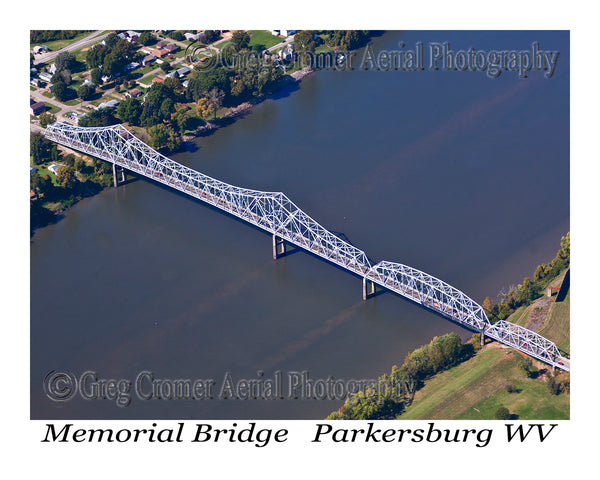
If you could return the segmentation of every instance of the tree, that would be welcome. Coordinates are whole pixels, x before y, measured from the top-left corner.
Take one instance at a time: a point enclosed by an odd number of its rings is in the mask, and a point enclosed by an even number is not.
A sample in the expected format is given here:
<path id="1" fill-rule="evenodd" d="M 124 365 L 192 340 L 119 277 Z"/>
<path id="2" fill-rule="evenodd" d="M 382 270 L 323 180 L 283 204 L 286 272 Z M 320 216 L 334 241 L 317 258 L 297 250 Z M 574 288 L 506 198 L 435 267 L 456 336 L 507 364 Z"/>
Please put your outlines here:
<path id="1" fill-rule="evenodd" d="M 510 411 L 505 407 L 500 407 L 496 410 L 495 414 L 495 418 L 499 420 L 509 420 L 511 417 Z"/>
<path id="2" fill-rule="evenodd" d="M 132 125 L 139 125 L 142 108 L 141 102 L 137 99 L 133 98 L 129 98 L 120 103 L 117 109 L 117 114 L 119 118 L 123 121 L 128 123 Z"/>
<path id="3" fill-rule="evenodd" d="M 63 102 L 69 99 L 69 90 L 64 82 L 60 81 L 58 81 L 53 84 L 53 92 L 55 96 L 59 101 Z"/>
<path id="4" fill-rule="evenodd" d="M 71 85 L 72 81 L 71 71 L 67 69 L 63 69 L 65 70 L 61 70 L 60 73 L 62 79 L 67 86 Z"/>
<path id="5" fill-rule="evenodd" d="M 154 39 L 154 38 L 150 32 L 146 31 L 141 33 L 138 39 L 138 43 L 142 44 L 142 45 L 146 46 L 152 43 Z"/>
<path id="6" fill-rule="evenodd" d="M 94 68 L 91 72 L 91 79 L 94 85 L 98 86 L 102 84 L 102 71 L 98 68 Z"/>
<path id="7" fill-rule="evenodd" d="M 86 114 L 86 115 L 79 119 L 78 125 L 82 127 L 91 127 L 108 126 L 120 123 L 118 119 L 114 115 L 112 109 L 108 108 L 100 108 L 100 109 L 92 111 Z"/>
<path id="8" fill-rule="evenodd" d="M 172 32 L 169 34 L 170 38 L 171 38 L 177 41 L 183 41 L 185 38 L 183 34 L 179 30 Z"/>
<path id="9" fill-rule="evenodd" d="M 237 30 L 233 32 L 231 39 L 231 44 L 237 52 L 247 48 L 249 44 L 250 40 L 250 35 L 245 31 L 241 30 Z"/>
<path id="10" fill-rule="evenodd" d="M 58 72 L 65 70 L 73 70 L 76 64 L 76 58 L 71 52 L 67 51 L 63 51 L 58 54 L 55 60 L 55 64 Z"/>
<path id="11" fill-rule="evenodd" d="M 105 41 L 105 45 L 109 48 L 111 48 L 118 42 L 119 38 L 116 33 L 112 32 L 106 37 Z"/>
<path id="12" fill-rule="evenodd" d="M 206 119 L 213 115 L 214 115 L 215 109 L 212 103 L 205 97 L 201 98 L 196 104 L 196 108 L 197 114 L 200 118 Z"/>
<path id="13" fill-rule="evenodd" d="M 315 32 L 307 30 L 303 30 L 294 34 L 294 41 L 296 44 L 296 48 L 298 52 L 314 52 L 317 45 L 314 39 Z"/>
<path id="14" fill-rule="evenodd" d="M 51 195 L 54 189 L 54 185 L 51 179 L 48 174 L 41 176 L 36 172 L 33 172 L 30 177 L 30 189 L 42 196 L 47 196 Z"/>
<path id="15" fill-rule="evenodd" d="M 160 67 L 163 72 L 167 73 L 173 69 L 173 68 L 168 62 L 164 61 L 161 65 Z"/>
<path id="16" fill-rule="evenodd" d="M 55 115 L 48 112 L 43 112 L 45 113 L 40 114 L 39 119 L 40 125 L 44 128 L 53 123 L 57 121 Z"/>
<path id="17" fill-rule="evenodd" d="M 189 120 L 189 107 L 181 103 L 177 103 L 175 106 L 175 111 L 171 115 L 171 122 L 174 127 L 176 127 L 179 132 L 184 132 L 188 128 Z"/>
<path id="18" fill-rule="evenodd" d="M 51 145 L 49 141 L 39 133 L 35 132 L 30 135 L 30 152 L 34 165 L 40 165 L 45 162 L 49 160 L 50 145 Z"/>
<path id="19" fill-rule="evenodd" d="M 148 134 L 150 135 L 151 145 L 154 149 L 160 149 L 166 147 L 169 136 L 169 130 L 167 126 L 163 124 L 158 124 L 153 126 L 148 129 Z"/>
<path id="20" fill-rule="evenodd" d="M 103 63 L 105 56 L 109 53 L 110 49 L 107 45 L 97 44 L 87 51 L 86 60 L 87 68 L 91 69 L 100 67 Z"/>
<path id="21" fill-rule="evenodd" d="M 81 85 L 77 91 L 77 94 L 82 100 L 86 101 L 91 99 L 95 93 L 95 88 L 92 87 L 88 85 Z"/>
<path id="22" fill-rule="evenodd" d="M 116 74 L 121 71 L 122 66 L 116 53 L 112 52 L 107 54 L 104 60 L 102 71 L 103 74 L 111 76 Z"/>
<path id="23" fill-rule="evenodd" d="M 56 175 L 57 181 L 63 188 L 70 188 L 71 185 L 76 178 L 75 174 L 75 170 L 73 166 L 65 165 L 61 165 L 58 170 Z"/>
<path id="24" fill-rule="evenodd" d="M 174 111 L 174 103 L 172 99 L 167 97 L 162 101 L 160 109 L 163 118 L 168 119 L 169 119 L 171 115 Z"/>
<path id="25" fill-rule="evenodd" d="M 214 109 L 214 118 L 216 119 L 217 110 L 222 105 L 225 94 L 223 91 L 217 88 L 213 88 L 208 94 L 208 98 L 209 102 L 213 105 Z"/>
<path id="26" fill-rule="evenodd" d="M 493 300 L 488 296 L 487 295 L 483 302 L 482 306 L 484 309 L 486 313 L 488 313 L 492 312 L 493 306 Z"/>
<path id="27" fill-rule="evenodd" d="M 207 44 L 212 43 L 219 39 L 220 37 L 220 33 L 219 35 L 218 31 L 212 30 L 206 30 L 204 31 L 205 41 Z"/>

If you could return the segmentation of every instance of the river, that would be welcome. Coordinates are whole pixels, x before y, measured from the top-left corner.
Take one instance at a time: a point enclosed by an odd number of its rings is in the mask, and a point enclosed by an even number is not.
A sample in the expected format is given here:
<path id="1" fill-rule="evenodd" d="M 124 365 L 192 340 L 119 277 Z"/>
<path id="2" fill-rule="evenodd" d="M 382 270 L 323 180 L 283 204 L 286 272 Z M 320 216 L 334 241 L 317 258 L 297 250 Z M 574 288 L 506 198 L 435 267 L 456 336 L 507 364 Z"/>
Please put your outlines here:
<path id="1" fill-rule="evenodd" d="M 58 223 L 37 230 L 31 240 L 31 418 L 36 419 L 229 419 L 234 418 L 321 419 L 340 406 L 343 400 L 293 398 L 288 393 L 289 380 L 304 371 L 310 380 L 373 379 L 401 363 L 408 352 L 439 335 L 456 331 L 466 340 L 472 333 L 389 292 L 362 302 L 362 280 L 302 251 L 273 261 L 271 236 L 195 200 L 142 178 L 78 202 Z M 175 160 L 228 183 L 254 189 L 283 192 L 324 227 L 343 235 L 375 261 L 388 260 L 413 266 L 448 282 L 479 302 L 532 274 L 538 264 L 552 260 L 569 225 L 569 32 L 388 32 L 372 41 L 373 51 L 447 41 L 455 49 L 530 50 L 532 42 L 561 54 L 551 79 L 534 70 L 524 80 L 508 70 L 493 80 L 483 72 L 425 71 L 320 71 L 265 101 L 231 125 L 196 141 L 196 149 L 170 156 Z M 149 374 L 160 380 L 214 380 L 211 399 L 150 399 Z M 219 392 L 226 381 L 275 379 L 281 371 L 283 399 L 223 399 Z M 66 402 L 51 401 L 42 386 L 50 372 L 67 372 L 84 381 L 82 391 Z M 120 384 L 125 407 L 115 397 Z M 137 376 L 143 380 L 137 395 L 134 388 Z M 108 388 L 110 379 L 127 381 Z"/>

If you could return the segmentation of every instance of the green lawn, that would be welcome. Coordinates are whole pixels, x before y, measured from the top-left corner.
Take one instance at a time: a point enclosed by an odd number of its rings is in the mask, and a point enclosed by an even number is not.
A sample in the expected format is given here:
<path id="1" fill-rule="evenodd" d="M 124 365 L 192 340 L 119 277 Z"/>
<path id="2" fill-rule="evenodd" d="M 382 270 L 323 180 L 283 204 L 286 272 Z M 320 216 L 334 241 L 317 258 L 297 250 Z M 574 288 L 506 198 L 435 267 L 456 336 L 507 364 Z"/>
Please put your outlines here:
<path id="1" fill-rule="evenodd" d="M 529 306 L 521 306 L 506 319 L 506 321 L 519 325 L 524 327 L 528 317 L 530 310 Z"/>
<path id="2" fill-rule="evenodd" d="M 497 343 L 488 345 L 474 357 L 459 365 L 437 375 L 425 382 L 425 386 L 416 393 L 414 401 L 399 418 L 403 420 L 418 419 L 494 419 L 495 412 L 502 405 L 520 420 L 569 419 L 569 394 L 551 395 L 547 390 L 545 381 L 542 377 L 535 379 L 528 378 L 518 365 L 520 354 L 510 349 L 499 348 Z M 519 392 L 509 393 L 504 387 L 509 383 L 515 386 Z"/>
<path id="3" fill-rule="evenodd" d="M 74 98 L 63 103 L 68 106 L 74 106 L 79 104 L 83 102 L 82 101 L 81 98 Z"/>
<path id="4" fill-rule="evenodd" d="M 44 103 L 48 109 L 47 112 L 54 114 L 60 111 L 61 109 L 58 107 L 54 105 L 48 103 Z"/>
<path id="5" fill-rule="evenodd" d="M 559 349 L 570 355 L 570 289 L 564 300 L 558 303 L 554 302 L 551 306 L 547 317 L 543 325 L 539 330 L 540 335 L 553 340 Z"/>
<path id="6" fill-rule="evenodd" d="M 251 30 L 247 33 L 249 33 L 251 37 L 249 43 L 250 47 L 257 44 L 265 45 L 265 48 L 269 48 L 283 41 L 281 37 L 272 35 L 269 31 L 259 30 Z"/>
<path id="7" fill-rule="evenodd" d="M 138 80 L 138 82 L 147 85 L 151 84 L 152 80 L 158 76 L 153 74 L 152 75 L 148 75 Z"/>

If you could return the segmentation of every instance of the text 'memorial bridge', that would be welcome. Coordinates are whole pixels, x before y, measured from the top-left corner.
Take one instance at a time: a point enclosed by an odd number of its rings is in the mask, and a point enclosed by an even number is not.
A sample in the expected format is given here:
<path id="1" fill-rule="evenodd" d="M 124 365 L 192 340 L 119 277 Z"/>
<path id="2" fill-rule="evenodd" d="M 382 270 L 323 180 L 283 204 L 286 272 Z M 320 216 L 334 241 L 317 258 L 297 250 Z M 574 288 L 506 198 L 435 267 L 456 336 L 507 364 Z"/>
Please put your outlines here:
<path id="1" fill-rule="evenodd" d="M 364 252 L 328 231 L 300 209 L 282 192 L 265 192 L 237 187 L 210 177 L 178 163 L 158 153 L 120 125 L 90 128 L 76 127 L 66 123 L 54 123 L 47 128 L 44 135 L 54 142 L 112 163 L 116 181 L 115 166 L 119 166 L 185 193 L 244 220 L 273 234 L 273 258 L 279 258 L 295 246 L 319 256 L 363 278 L 363 296 L 365 300 L 375 294 L 377 286 L 390 290 L 469 329 L 494 339 L 555 367 L 568 371 L 571 363 L 561 355 L 555 344 L 535 332 L 503 320 L 492 325 L 483 308 L 458 289 L 426 273 L 402 264 L 385 261 L 372 265 Z"/>

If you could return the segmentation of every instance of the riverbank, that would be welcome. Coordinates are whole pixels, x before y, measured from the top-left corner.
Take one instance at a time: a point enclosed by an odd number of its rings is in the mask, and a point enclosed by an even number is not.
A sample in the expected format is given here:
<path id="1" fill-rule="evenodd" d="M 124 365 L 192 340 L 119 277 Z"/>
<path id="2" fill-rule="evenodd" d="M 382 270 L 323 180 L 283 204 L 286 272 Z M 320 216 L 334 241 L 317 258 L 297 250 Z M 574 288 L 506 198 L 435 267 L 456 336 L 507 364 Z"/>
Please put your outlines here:
<path id="1" fill-rule="evenodd" d="M 228 112 L 215 120 L 206 122 L 206 124 L 199 127 L 195 130 L 182 136 L 183 142 L 191 142 L 196 138 L 205 136 L 213 133 L 220 128 L 230 125 L 238 118 L 249 112 L 255 107 L 282 90 L 300 82 L 301 80 L 315 72 L 312 68 L 306 67 L 281 78 L 268 93 L 260 95 L 254 99 L 244 102 L 233 108 Z"/>

